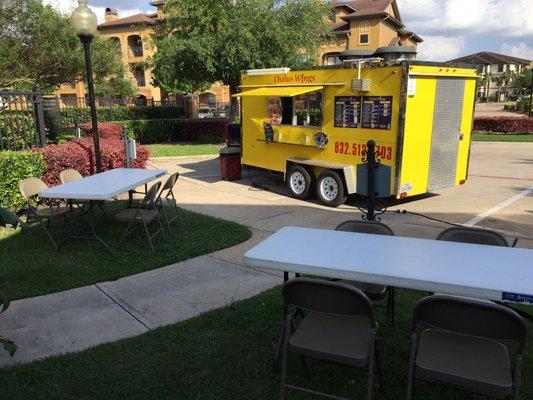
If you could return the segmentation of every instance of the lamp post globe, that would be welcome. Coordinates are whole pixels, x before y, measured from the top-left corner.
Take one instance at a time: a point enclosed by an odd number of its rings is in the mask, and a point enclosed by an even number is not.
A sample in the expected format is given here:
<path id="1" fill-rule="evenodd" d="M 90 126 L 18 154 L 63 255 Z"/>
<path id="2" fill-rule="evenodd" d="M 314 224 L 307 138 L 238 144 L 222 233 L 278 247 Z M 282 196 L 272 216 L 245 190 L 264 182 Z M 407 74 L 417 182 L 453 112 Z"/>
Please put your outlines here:
<path id="1" fill-rule="evenodd" d="M 102 165 L 98 129 L 95 99 L 91 53 L 91 43 L 97 32 L 97 17 L 88 6 L 87 0 L 78 0 L 78 6 L 73 12 L 71 18 L 71 22 L 78 36 L 83 44 L 85 57 L 89 106 L 91 111 L 92 133 L 94 148 L 96 171 L 98 173 L 102 172 Z"/>
<path id="2" fill-rule="evenodd" d="M 94 37 L 97 32 L 97 18 L 94 12 L 89 8 L 86 0 L 78 0 L 78 6 L 73 12 L 71 18 L 71 22 L 78 36 L 87 36 Z"/>

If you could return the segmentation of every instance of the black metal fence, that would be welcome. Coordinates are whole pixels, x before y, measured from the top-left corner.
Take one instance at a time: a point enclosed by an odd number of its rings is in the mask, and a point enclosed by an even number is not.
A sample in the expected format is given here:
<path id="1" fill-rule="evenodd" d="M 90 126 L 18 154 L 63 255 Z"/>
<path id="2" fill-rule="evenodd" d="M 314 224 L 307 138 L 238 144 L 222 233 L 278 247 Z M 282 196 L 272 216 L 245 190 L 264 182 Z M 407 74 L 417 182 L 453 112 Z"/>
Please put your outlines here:
<path id="1" fill-rule="evenodd" d="M 42 96 L 38 89 L 33 92 L 14 92 L 0 91 L 0 151 L 5 150 L 23 150 L 35 147 L 41 147 L 46 145 L 46 132 Z"/>
<path id="2" fill-rule="evenodd" d="M 97 112 L 97 117 L 99 122 L 109 122 L 146 119 L 150 120 L 155 119 L 184 118 L 185 114 L 185 105 L 183 100 L 167 100 L 157 101 L 142 98 L 130 99 L 98 98 L 95 101 Z M 64 97 L 54 97 L 44 98 L 43 101 L 47 126 L 53 126 L 55 130 L 69 128 L 73 128 L 76 124 L 90 122 L 90 112 L 88 99 L 81 97 Z"/>
<path id="3" fill-rule="evenodd" d="M 21 150 L 45 146 L 49 142 L 55 142 L 57 138 L 63 131 L 73 129 L 79 124 L 90 122 L 90 112 L 87 98 L 71 96 L 51 97 L 42 96 L 37 88 L 34 92 L 14 92 L 0 91 L 0 150 Z M 155 101 L 143 98 L 127 99 L 96 98 L 97 116 L 99 122 L 110 122 L 132 120 L 178 119 L 186 117 L 186 106 L 185 99 Z M 199 118 L 229 118 L 230 103 L 218 103 L 210 106 L 200 104 L 199 111 Z"/>
<path id="4" fill-rule="evenodd" d="M 95 103 L 97 107 L 117 107 L 121 106 L 128 107 L 162 107 L 169 106 L 184 107 L 183 100 L 166 100 L 156 101 L 152 99 L 140 98 L 123 99 L 109 98 L 96 98 Z M 88 98 L 84 97 L 66 96 L 60 97 L 44 97 L 43 101 L 46 108 L 88 108 L 89 106 Z"/>

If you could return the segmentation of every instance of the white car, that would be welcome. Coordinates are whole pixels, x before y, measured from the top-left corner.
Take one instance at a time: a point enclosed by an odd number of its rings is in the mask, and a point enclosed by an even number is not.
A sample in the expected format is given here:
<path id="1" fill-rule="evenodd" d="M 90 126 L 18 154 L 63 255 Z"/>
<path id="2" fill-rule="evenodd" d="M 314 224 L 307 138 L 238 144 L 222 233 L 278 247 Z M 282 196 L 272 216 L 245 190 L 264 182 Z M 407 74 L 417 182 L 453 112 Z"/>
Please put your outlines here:
<path id="1" fill-rule="evenodd" d="M 212 109 L 202 108 L 203 109 L 199 109 L 199 118 L 201 119 L 210 118 L 214 118 L 214 113 Z"/>

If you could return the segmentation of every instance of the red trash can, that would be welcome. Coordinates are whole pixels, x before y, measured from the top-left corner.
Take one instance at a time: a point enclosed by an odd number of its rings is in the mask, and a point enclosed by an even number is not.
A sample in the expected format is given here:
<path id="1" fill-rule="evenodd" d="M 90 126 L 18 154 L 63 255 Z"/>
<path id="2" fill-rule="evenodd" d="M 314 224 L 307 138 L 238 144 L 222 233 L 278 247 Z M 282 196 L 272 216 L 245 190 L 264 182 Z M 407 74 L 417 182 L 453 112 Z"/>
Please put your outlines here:
<path id="1" fill-rule="evenodd" d="M 221 172 L 221 176 L 222 180 L 233 181 L 241 179 L 241 147 L 227 147 L 220 150 Z"/>

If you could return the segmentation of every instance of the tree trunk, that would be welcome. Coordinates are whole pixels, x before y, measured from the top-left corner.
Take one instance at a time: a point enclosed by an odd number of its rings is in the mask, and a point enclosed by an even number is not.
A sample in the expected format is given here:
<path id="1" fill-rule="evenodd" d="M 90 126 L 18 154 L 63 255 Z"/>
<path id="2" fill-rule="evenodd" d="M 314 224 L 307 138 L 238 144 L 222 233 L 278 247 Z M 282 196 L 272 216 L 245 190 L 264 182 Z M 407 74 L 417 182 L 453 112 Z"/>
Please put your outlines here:
<path id="1" fill-rule="evenodd" d="M 233 97 L 233 95 L 237 93 L 237 87 L 233 86 L 230 86 L 230 108 L 229 119 L 230 123 L 233 123 L 238 119 L 242 125 L 242 121 L 240 121 L 241 112 L 240 107 L 240 99 L 237 97 Z"/>

